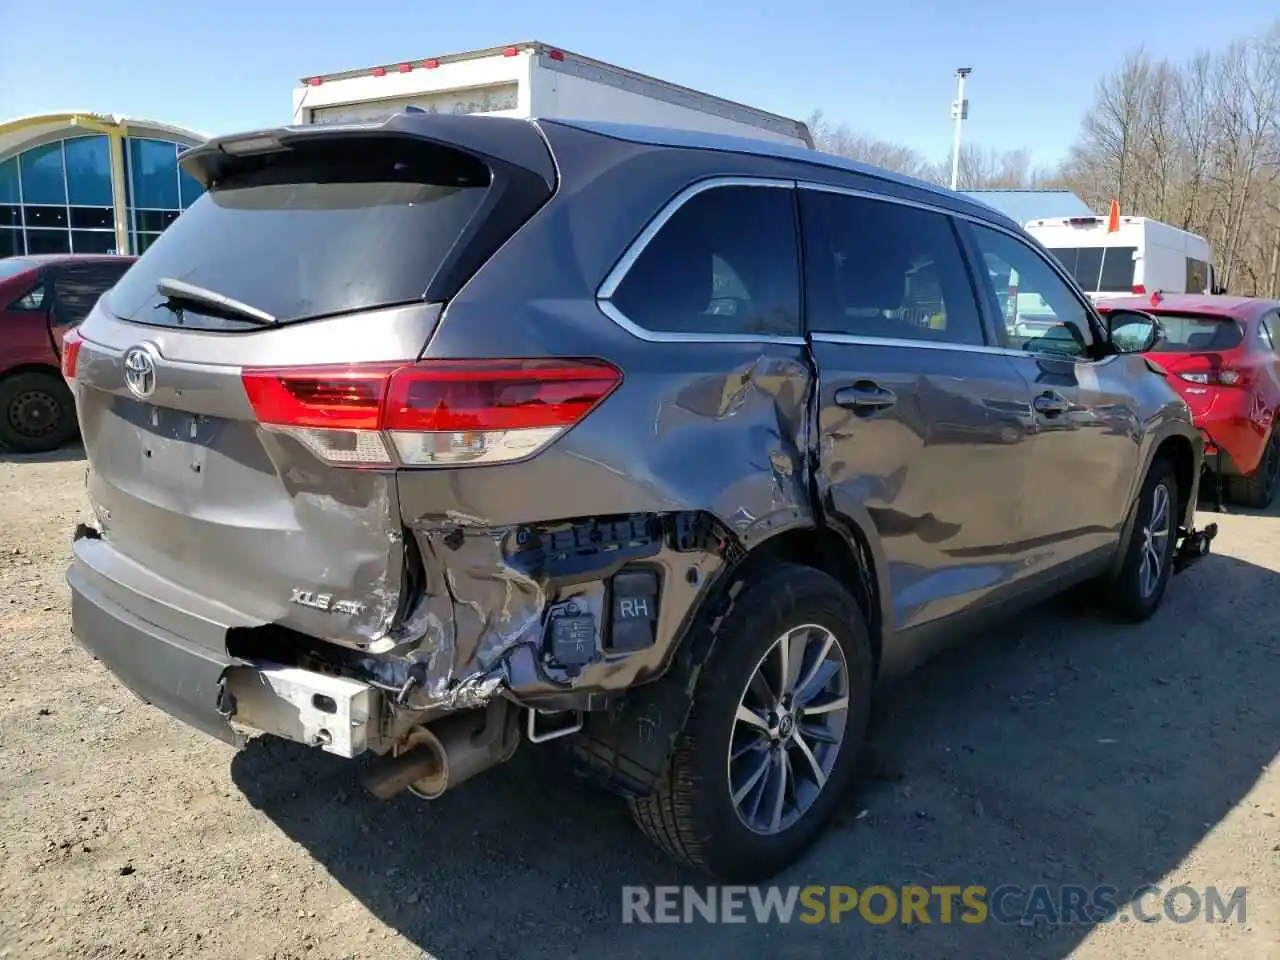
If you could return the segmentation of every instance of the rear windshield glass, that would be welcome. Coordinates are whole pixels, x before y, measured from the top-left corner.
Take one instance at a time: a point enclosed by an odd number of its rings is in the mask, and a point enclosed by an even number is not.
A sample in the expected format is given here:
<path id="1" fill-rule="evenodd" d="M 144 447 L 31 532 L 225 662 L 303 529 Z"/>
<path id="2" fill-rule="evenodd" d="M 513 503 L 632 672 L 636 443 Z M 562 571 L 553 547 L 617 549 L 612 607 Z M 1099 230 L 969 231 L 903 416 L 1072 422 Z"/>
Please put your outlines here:
<path id="1" fill-rule="evenodd" d="M 1235 319 L 1203 316 L 1161 313 L 1157 315 L 1165 333 L 1164 340 L 1155 347 L 1155 352 L 1177 353 L 1230 350 L 1243 343 L 1244 331 Z"/>
<path id="2" fill-rule="evenodd" d="M 1055 256 L 1072 274 L 1083 289 L 1088 292 L 1131 293 L 1134 284 L 1136 247 L 1116 247 L 1049 248 L 1049 252 Z"/>
<path id="3" fill-rule="evenodd" d="M 155 288 L 160 278 L 178 280 L 236 300 L 286 321 L 418 300 L 485 197 L 490 181 L 489 171 L 476 160 L 455 150 L 384 140 L 340 147 L 317 145 L 255 161 L 256 168 L 226 177 L 208 190 L 162 234 L 108 296 L 109 309 L 119 317 L 143 323 L 176 324 L 176 314 L 157 307 L 163 300 Z M 206 323 L 189 307 L 183 325 L 224 326 L 210 317 Z"/>

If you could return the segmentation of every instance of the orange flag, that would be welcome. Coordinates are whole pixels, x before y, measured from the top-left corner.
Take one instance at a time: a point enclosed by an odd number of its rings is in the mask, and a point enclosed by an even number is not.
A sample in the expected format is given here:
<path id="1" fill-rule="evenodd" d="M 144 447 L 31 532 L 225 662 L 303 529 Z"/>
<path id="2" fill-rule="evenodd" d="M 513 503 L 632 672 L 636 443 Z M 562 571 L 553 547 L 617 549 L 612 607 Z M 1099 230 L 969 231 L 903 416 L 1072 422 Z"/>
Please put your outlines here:
<path id="1" fill-rule="evenodd" d="M 1117 232 L 1120 228 L 1120 211 L 1118 201 L 1114 197 L 1111 202 L 1107 228 L 1107 233 Z"/>

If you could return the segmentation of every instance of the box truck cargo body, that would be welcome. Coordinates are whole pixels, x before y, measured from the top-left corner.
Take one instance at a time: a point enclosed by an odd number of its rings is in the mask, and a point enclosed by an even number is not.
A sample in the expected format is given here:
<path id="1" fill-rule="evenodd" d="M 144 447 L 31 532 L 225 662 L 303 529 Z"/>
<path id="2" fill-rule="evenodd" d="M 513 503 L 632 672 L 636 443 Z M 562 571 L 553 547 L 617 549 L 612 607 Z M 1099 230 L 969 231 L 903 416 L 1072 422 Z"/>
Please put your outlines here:
<path id="1" fill-rule="evenodd" d="M 1025 223 L 1026 229 L 1063 263 L 1085 290 L 1095 297 L 1149 293 L 1212 293 L 1213 287 L 1210 248 L 1205 238 L 1150 218 L 1121 217 L 1118 231 L 1107 233 L 1107 218 L 1090 216 L 1036 219 Z"/>
<path id="2" fill-rule="evenodd" d="M 293 124 L 356 122 L 381 118 L 413 106 L 429 112 L 576 119 L 660 126 L 776 141 L 813 148 L 813 140 L 805 123 L 656 79 L 536 41 L 304 78 L 293 94 Z"/>

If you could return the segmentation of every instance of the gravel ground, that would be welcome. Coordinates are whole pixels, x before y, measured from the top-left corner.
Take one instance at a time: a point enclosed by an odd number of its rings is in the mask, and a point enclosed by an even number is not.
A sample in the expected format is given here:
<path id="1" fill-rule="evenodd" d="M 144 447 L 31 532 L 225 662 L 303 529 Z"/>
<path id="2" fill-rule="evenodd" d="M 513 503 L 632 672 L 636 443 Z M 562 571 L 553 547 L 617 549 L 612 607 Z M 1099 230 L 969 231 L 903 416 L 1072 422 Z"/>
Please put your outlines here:
<path id="1" fill-rule="evenodd" d="M 429 805 L 407 796 L 380 804 L 356 784 L 357 765 L 284 743 L 253 742 L 238 754 L 137 701 L 71 640 L 64 578 L 71 528 L 85 511 L 81 454 L 75 450 L 44 458 L 0 458 L 0 957 L 381 958 L 697 956 L 703 960 L 776 956 L 1277 958 L 1280 946 L 1280 516 L 1223 516 L 1215 555 L 1174 581 L 1163 611 L 1141 628 L 1118 626 L 1058 604 L 1035 611 L 999 634 L 959 646 L 888 693 L 877 710 L 870 776 L 824 841 L 780 883 L 825 885 L 1020 884 L 1248 888 L 1246 922 L 1139 923 L 1033 925 L 868 923 L 852 914 L 836 925 L 623 925 L 621 886 L 696 883 L 651 852 L 615 801 L 569 779 L 527 743 L 512 763 Z"/>

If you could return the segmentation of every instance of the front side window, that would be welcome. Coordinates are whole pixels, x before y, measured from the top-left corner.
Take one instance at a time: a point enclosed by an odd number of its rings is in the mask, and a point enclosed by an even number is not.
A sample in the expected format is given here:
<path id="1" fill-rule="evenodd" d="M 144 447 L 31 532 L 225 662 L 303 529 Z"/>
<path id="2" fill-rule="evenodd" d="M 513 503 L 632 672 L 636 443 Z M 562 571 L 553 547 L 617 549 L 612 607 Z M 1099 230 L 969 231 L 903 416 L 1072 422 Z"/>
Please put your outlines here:
<path id="1" fill-rule="evenodd" d="M 1031 352 L 1045 352 L 1085 357 L 1093 340 L 1087 308 L 1065 280 L 1056 272 L 1045 258 L 1029 245 L 1004 232 L 978 225 L 970 225 L 982 267 L 978 279 L 989 302 L 1002 320 L 1004 346 Z"/>
<path id="2" fill-rule="evenodd" d="M 46 298 L 46 289 L 42 283 L 16 299 L 8 308 L 13 311 L 34 312 L 39 312 L 43 310 Z"/>
<path id="3" fill-rule="evenodd" d="M 792 190 L 778 187 L 732 185 L 705 189 L 682 204 L 647 244 L 609 300 L 632 324 L 657 333 L 720 335 L 795 336 L 800 333 L 800 278 Z"/>
<path id="4" fill-rule="evenodd" d="M 809 326 L 812 331 L 854 336 L 978 345 L 986 343 L 959 242 L 948 216 L 893 202 L 805 189 L 801 196 L 804 223 Z"/>

